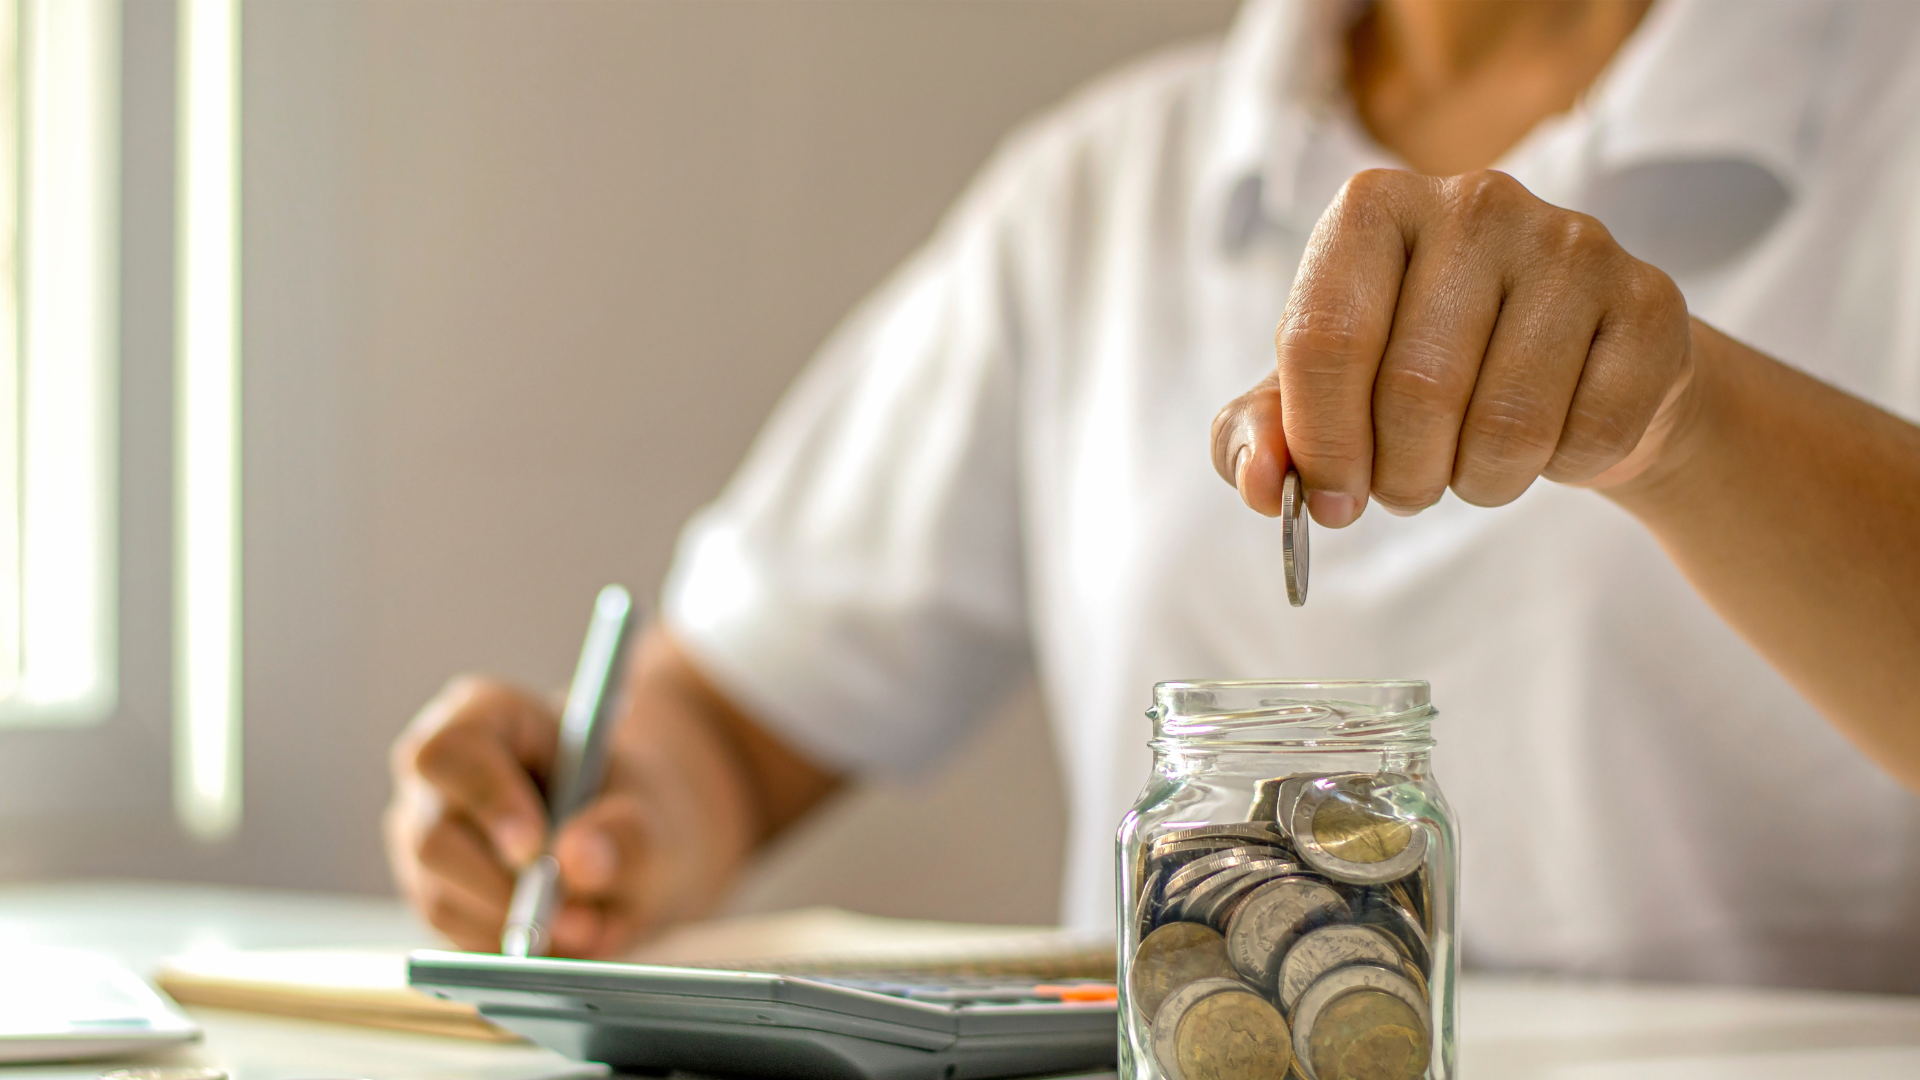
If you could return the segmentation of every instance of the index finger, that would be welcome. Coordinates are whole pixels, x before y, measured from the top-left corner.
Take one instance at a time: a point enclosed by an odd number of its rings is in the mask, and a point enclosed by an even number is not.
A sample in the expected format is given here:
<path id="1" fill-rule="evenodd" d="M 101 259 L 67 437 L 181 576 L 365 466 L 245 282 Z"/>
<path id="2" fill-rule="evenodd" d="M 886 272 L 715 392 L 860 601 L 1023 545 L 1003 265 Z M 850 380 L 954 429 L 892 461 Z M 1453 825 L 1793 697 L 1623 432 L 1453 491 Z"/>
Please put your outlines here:
<path id="1" fill-rule="evenodd" d="M 1424 178 L 1388 170 L 1371 170 L 1352 177 L 1316 225 L 1275 336 L 1278 381 L 1285 408 L 1284 427 L 1287 447 L 1308 494 L 1308 507 L 1319 524 L 1337 528 L 1351 523 L 1364 509 L 1371 486 L 1374 382 L 1391 330 L 1409 254 L 1404 208 L 1427 189 Z"/>
<path id="2" fill-rule="evenodd" d="M 508 866 L 521 867 L 539 855 L 546 833 L 546 809 L 535 779 L 550 770 L 558 735 L 557 720 L 533 698 L 500 684 L 479 680 L 461 680 L 449 686 L 417 716 L 395 749 L 395 770 L 413 774 L 436 790 L 448 808 L 473 819 L 487 834 Z"/>

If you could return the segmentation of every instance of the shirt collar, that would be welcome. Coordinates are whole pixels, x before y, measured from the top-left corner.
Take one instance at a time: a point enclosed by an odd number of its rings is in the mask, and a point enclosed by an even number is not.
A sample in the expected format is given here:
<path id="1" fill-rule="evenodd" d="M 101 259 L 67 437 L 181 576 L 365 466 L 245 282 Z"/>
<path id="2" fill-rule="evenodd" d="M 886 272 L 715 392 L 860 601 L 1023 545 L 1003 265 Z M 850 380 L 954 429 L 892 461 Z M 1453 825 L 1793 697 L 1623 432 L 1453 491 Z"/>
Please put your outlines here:
<path id="1" fill-rule="evenodd" d="M 1660 0 L 1583 101 L 1571 113 L 1546 122 L 1508 157 L 1523 157 L 1553 130 L 1580 143 L 1579 170 L 1590 177 L 1656 161 L 1737 160 L 1760 166 L 1797 194 L 1817 147 L 1819 92 L 1843 6 L 1806 0 L 1752 4 L 1714 0 Z M 1343 84 L 1344 36 L 1365 0 L 1250 0 L 1236 19 L 1221 52 L 1217 102 L 1198 192 L 1229 243 L 1249 233 L 1253 215 L 1311 222 L 1332 193 L 1303 180 L 1309 150 L 1340 126 L 1354 128 L 1336 139 L 1360 146 L 1359 167 L 1392 162 L 1357 126 Z"/>
<path id="2" fill-rule="evenodd" d="M 1278 201 L 1291 202 L 1296 168 L 1319 116 L 1337 108 L 1343 97 L 1341 34 L 1360 4 L 1343 0 L 1250 0 L 1239 13 L 1222 49 L 1213 128 L 1201 170 L 1199 191 L 1209 214 L 1222 223 L 1220 235 L 1231 244 L 1248 231 L 1252 215 Z"/>
<path id="3" fill-rule="evenodd" d="M 1791 192 L 1802 188 L 1817 145 L 1821 79 L 1847 13 L 1844 5 L 1816 2 L 1727 3 L 1722 0 L 1662 0 L 1650 13 L 1590 93 L 1584 107 L 1592 119 L 1595 170 L 1611 172 L 1654 161 L 1739 161 L 1763 167 Z"/>

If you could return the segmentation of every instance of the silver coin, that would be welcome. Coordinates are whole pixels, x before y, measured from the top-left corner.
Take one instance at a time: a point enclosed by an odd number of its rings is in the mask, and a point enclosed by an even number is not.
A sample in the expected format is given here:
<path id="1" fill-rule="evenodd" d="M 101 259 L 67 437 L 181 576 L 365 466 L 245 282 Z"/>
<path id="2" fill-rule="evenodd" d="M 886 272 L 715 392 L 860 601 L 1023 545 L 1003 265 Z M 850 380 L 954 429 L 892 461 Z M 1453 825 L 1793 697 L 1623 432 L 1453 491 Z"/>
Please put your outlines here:
<path id="1" fill-rule="evenodd" d="M 1187 984 L 1168 996 L 1153 1015 L 1149 1037 L 1154 1056 L 1167 1080 L 1182 1080 L 1177 1061 L 1177 1033 L 1180 1022 L 1191 1008 L 1200 1001 L 1215 994 L 1233 992 L 1252 993 L 1243 983 L 1229 978 L 1203 978 Z"/>
<path id="2" fill-rule="evenodd" d="M 1373 781 L 1364 778 L 1356 780 L 1322 781 L 1304 787 L 1288 821 L 1296 851 L 1313 869 L 1346 884 L 1373 885 L 1396 881 L 1411 874 L 1424 863 L 1428 845 L 1427 831 L 1422 825 L 1382 810 L 1373 796 Z"/>
<path id="3" fill-rule="evenodd" d="M 1354 922 L 1376 927 L 1392 935 L 1407 952 L 1415 964 L 1423 970 L 1431 966 L 1431 948 L 1430 939 L 1422 922 L 1402 899 L 1404 895 L 1395 884 L 1387 887 L 1368 887 L 1351 900 Z"/>
<path id="4" fill-rule="evenodd" d="M 1319 1080 L 1315 1070 L 1315 1033 L 1324 1012 L 1341 998 L 1369 991 L 1396 999 L 1405 1009 L 1394 1007 L 1403 1019 L 1409 1011 L 1421 1048 L 1430 1054 L 1432 1029 L 1429 1003 L 1419 988 L 1398 971 L 1369 964 L 1358 964 L 1329 972 L 1314 982 L 1300 998 L 1291 1018 L 1297 1068 L 1307 1080 Z M 1337 1033 L 1321 1031 L 1320 1044 L 1338 1043 Z M 1425 1070 L 1409 1068 L 1402 1075 L 1420 1076 Z"/>
<path id="5" fill-rule="evenodd" d="M 1163 835 L 1155 839 L 1147 848 L 1150 855 L 1156 856 L 1186 851 L 1233 846 L 1243 842 L 1242 838 L 1222 836 L 1186 836 L 1181 833 L 1172 833 Z"/>
<path id="6" fill-rule="evenodd" d="M 1163 866 L 1169 863 L 1183 865 L 1198 857 L 1243 845 L 1245 841 L 1235 838 L 1215 837 L 1181 841 L 1150 847 L 1145 852 L 1148 867 Z"/>
<path id="7" fill-rule="evenodd" d="M 1335 924 L 1313 930 L 1301 936 L 1287 952 L 1279 968 L 1277 987 L 1279 1004 L 1290 1014 L 1308 987 L 1328 972 L 1357 963 L 1371 963 L 1384 967 L 1399 969 L 1406 957 L 1399 944 L 1385 932 L 1369 926 L 1354 924 Z"/>
<path id="8" fill-rule="evenodd" d="M 1162 875 L 1162 888 L 1164 894 L 1165 878 L 1204 857 L 1244 846 L 1240 841 L 1217 838 L 1169 845 L 1158 850 L 1150 849 L 1143 853 L 1143 867 L 1148 874 L 1158 870 Z"/>
<path id="9" fill-rule="evenodd" d="M 1281 877 L 1299 875 L 1301 865 L 1288 859 L 1259 859 L 1208 877 L 1188 890 L 1181 898 L 1182 917 L 1192 921 L 1207 923 L 1217 929 L 1224 926 L 1221 916 L 1241 897 L 1267 881 Z"/>
<path id="10" fill-rule="evenodd" d="M 1285 582 L 1289 601 L 1292 606 L 1303 606 L 1307 596 L 1309 577 L 1309 520 L 1306 511 L 1306 498 L 1298 473 L 1290 467 L 1283 482 L 1281 519 L 1282 525 L 1282 556 Z"/>
<path id="11" fill-rule="evenodd" d="M 1167 832 L 1155 838 L 1149 850 L 1171 844 L 1203 840 L 1260 843 L 1282 842 L 1285 838 L 1276 821 L 1250 821 L 1209 825 L 1191 826 Z"/>
<path id="12" fill-rule="evenodd" d="M 1347 901 L 1326 882 L 1304 877 L 1289 877 L 1267 882 L 1248 895 L 1231 914 L 1226 933 L 1227 954 L 1235 969 L 1252 984 L 1270 993 L 1276 985 L 1277 969 L 1286 951 L 1300 935 L 1329 922 L 1343 921 L 1351 914 Z"/>
<path id="13" fill-rule="evenodd" d="M 1201 857 L 1173 872 L 1163 887 L 1163 896 L 1169 904 L 1188 889 L 1203 879 L 1217 873 L 1255 860 L 1275 857 L 1278 851 L 1268 847 L 1238 846 Z"/>
<path id="14" fill-rule="evenodd" d="M 1156 899 L 1164 874 L 1163 870 L 1155 869 L 1140 886 L 1134 907 L 1134 923 L 1137 935 L 1144 938 L 1153 928 Z"/>

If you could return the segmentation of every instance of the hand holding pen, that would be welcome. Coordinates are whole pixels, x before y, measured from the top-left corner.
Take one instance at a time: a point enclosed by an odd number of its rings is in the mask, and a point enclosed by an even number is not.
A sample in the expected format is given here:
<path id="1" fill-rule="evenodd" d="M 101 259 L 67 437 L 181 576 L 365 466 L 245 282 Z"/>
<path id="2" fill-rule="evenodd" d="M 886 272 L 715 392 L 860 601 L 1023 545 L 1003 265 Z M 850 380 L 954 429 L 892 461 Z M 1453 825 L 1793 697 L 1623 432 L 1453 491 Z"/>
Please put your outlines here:
<path id="1" fill-rule="evenodd" d="M 551 833 L 545 791 L 553 791 L 562 719 L 544 698 L 499 680 L 469 676 L 453 680 L 420 711 L 397 742 L 392 760 L 395 793 L 385 819 L 386 848 L 397 880 L 413 908 L 461 949 L 492 952 L 500 947 L 517 875 L 546 853 L 557 862 L 563 899 L 551 920 L 551 954 L 611 958 L 665 925 L 711 913 L 754 848 L 835 788 L 840 779 L 799 757 L 765 733 L 718 692 L 671 634 L 657 625 L 634 635 L 630 658 L 609 675 L 627 674 L 627 686 L 605 698 L 617 711 L 605 718 L 605 777 L 596 794 Z"/>

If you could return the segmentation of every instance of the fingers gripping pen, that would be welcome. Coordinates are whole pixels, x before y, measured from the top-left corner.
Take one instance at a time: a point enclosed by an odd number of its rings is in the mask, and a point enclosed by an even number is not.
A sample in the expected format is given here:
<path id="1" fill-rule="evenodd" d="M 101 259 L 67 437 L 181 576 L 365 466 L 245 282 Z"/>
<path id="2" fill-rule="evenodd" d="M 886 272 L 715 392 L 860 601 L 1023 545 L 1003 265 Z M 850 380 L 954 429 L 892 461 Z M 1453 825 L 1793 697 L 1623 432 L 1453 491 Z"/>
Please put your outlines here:
<path id="1" fill-rule="evenodd" d="M 559 906 L 559 865 L 553 853 L 553 841 L 562 825 L 597 795 L 605 774 L 605 741 L 618 709 L 626 648 L 633 621 L 631 595 L 619 585 L 608 585 L 599 593 L 563 713 L 556 756 L 548 787 L 548 841 L 540 856 L 519 872 L 501 941 L 501 954 L 511 956 L 544 956 L 550 951 L 550 923 Z"/>

